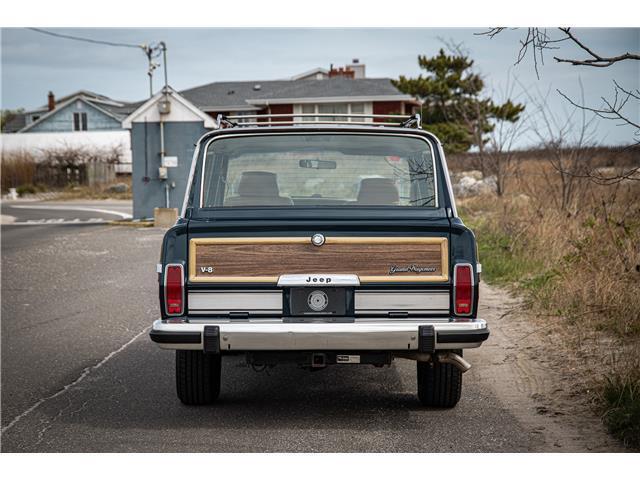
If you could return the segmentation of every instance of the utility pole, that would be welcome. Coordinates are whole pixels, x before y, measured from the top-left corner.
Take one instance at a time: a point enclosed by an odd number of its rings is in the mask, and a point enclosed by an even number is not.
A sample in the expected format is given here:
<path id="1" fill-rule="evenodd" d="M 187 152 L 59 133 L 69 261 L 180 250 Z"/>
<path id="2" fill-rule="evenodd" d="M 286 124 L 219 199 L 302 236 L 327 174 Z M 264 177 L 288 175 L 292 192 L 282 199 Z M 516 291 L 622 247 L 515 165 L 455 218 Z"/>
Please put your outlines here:
<path id="1" fill-rule="evenodd" d="M 160 41 L 159 43 L 159 47 L 162 51 L 163 57 L 164 79 L 164 85 L 165 93 L 168 89 L 168 82 L 167 61 L 167 50 L 166 45 L 164 41 Z"/>
<path id="2" fill-rule="evenodd" d="M 148 69 L 147 73 L 149 80 L 149 96 L 152 97 L 153 95 L 153 74 L 155 69 L 160 65 L 154 61 L 158 56 L 160 52 L 158 51 L 162 48 L 157 45 L 149 44 L 150 45 L 144 44 L 139 47 L 142 49 L 148 60 Z M 159 43 L 165 51 L 165 55 L 164 59 L 165 63 L 165 84 L 166 82 L 166 47 L 163 41 Z"/>

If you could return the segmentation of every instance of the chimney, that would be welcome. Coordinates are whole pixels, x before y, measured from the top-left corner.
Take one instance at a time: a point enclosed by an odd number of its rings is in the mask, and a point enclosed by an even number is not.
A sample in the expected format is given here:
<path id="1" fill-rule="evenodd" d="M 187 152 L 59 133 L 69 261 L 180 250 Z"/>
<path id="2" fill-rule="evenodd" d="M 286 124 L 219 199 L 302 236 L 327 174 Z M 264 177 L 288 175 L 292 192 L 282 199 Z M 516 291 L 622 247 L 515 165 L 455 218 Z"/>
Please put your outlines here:
<path id="1" fill-rule="evenodd" d="M 51 111 L 55 109 L 55 97 L 52 91 L 49 91 L 48 96 L 48 111 Z"/>
<path id="2" fill-rule="evenodd" d="M 338 69 L 332 67 L 328 74 L 329 78 L 340 77 L 353 79 L 355 75 L 355 72 L 348 67 L 342 67 L 336 68 Z"/>
<path id="3" fill-rule="evenodd" d="M 354 77 L 352 77 L 358 79 L 361 78 L 365 78 L 365 64 L 360 63 L 359 59 L 358 58 L 354 58 L 351 65 L 347 65 L 347 69 L 351 69 L 354 73 Z"/>

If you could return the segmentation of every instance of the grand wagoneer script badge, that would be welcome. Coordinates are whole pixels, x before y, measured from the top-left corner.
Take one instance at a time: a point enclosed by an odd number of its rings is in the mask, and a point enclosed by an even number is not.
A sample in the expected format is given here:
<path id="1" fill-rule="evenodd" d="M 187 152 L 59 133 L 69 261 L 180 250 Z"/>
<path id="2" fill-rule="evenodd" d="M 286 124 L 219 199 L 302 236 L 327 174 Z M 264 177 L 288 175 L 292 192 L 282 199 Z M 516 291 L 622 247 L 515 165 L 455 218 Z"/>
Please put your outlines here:
<path id="1" fill-rule="evenodd" d="M 408 272 L 417 273 L 432 273 L 436 271 L 436 267 L 429 267 L 412 264 L 407 266 L 402 266 L 392 265 L 390 266 L 388 274 L 391 275 L 398 273 L 410 273 Z"/>

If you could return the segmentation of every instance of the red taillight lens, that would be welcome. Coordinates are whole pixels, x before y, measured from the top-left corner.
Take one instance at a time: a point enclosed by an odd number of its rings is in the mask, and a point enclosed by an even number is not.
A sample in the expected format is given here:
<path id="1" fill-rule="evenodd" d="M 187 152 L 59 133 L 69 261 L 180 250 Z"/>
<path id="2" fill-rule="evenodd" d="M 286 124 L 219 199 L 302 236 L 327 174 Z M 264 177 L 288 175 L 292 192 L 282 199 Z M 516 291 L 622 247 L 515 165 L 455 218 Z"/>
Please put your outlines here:
<path id="1" fill-rule="evenodd" d="M 471 265 L 467 264 L 460 264 L 455 266 L 454 275 L 454 313 L 457 315 L 467 315 L 471 314 L 473 298 L 473 273 Z"/>
<path id="2" fill-rule="evenodd" d="M 183 266 L 179 264 L 175 264 L 171 265 L 167 265 L 165 272 L 165 295 L 166 313 L 169 315 L 180 315 L 183 313 L 184 293 L 184 283 Z"/>

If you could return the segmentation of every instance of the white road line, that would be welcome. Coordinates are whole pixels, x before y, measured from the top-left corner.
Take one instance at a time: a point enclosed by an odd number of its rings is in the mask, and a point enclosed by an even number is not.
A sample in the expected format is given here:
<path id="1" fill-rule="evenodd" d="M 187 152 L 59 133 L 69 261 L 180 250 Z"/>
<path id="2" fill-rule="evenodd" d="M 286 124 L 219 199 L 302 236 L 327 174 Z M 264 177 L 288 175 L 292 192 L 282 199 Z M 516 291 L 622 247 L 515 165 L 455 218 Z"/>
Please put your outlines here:
<path id="1" fill-rule="evenodd" d="M 113 357 L 124 350 L 141 336 L 147 332 L 151 327 L 146 327 L 123 345 L 116 350 L 112 351 L 99 362 L 93 366 L 85 368 L 77 379 L 63 387 L 55 393 L 47 397 L 42 398 L 26 410 L 17 416 L 7 425 L 1 429 L 0 433 L 4 434 L 8 430 L 14 426 L 18 422 L 35 410 L 46 401 L 53 399 L 61 395 L 85 379 L 92 372 L 99 369 Z"/>
<path id="2" fill-rule="evenodd" d="M 86 211 L 95 212 L 114 215 L 118 216 L 124 219 L 129 219 L 133 216 L 130 214 L 113 210 L 89 207 L 63 206 L 44 206 L 22 205 L 10 205 L 11 208 L 33 209 L 40 210 L 63 210 Z"/>
<path id="3" fill-rule="evenodd" d="M 110 221 L 100 218 L 93 218 L 86 220 L 81 220 L 77 218 L 72 220 L 67 220 L 63 218 L 59 218 L 57 219 L 50 219 L 28 220 L 21 222 L 14 222 L 9 224 L 5 224 L 5 226 L 32 226 L 55 225 L 99 225 L 108 224 Z"/>

